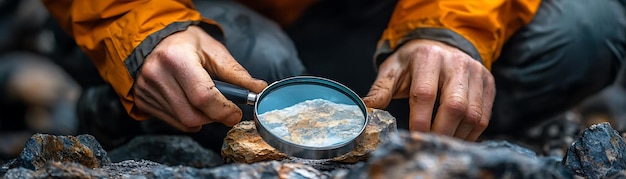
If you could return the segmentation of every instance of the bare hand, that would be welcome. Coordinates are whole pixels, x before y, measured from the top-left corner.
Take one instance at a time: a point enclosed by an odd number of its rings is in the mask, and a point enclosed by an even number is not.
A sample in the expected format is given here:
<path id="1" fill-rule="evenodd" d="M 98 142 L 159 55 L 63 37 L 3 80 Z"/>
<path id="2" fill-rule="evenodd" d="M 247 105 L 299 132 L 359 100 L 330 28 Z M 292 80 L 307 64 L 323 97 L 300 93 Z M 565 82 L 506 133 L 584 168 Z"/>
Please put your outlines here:
<path id="1" fill-rule="evenodd" d="M 255 92 L 259 92 L 267 86 L 266 82 L 252 78 L 249 74 L 232 56 L 222 44 L 213 38 L 197 26 L 190 26 L 187 30 L 173 34 L 162 40 L 146 58 L 140 72 L 137 76 L 134 89 L 136 107 L 141 110 L 162 120 L 183 131 L 190 132 L 201 130 L 202 125 L 213 122 L 219 122 L 231 126 L 239 122 L 242 116 L 242 111 L 233 103 L 225 98 L 215 87 L 211 77 L 216 77 L 223 81 L 243 87 Z"/>
<path id="2" fill-rule="evenodd" d="M 475 141 L 486 128 L 488 124 L 495 95 L 495 86 L 493 77 L 489 71 L 481 64 L 462 51 L 449 45 L 436 41 L 419 39 L 410 41 L 403 45 L 380 65 L 377 78 L 369 93 L 364 99 L 367 106 L 375 108 L 385 108 L 393 98 L 410 98 L 410 113 L 409 126 L 411 131 L 432 132 L 468 140 Z M 432 115 L 434 107 L 439 107 L 433 121 Z M 439 92 L 440 104 L 435 104 Z"/>

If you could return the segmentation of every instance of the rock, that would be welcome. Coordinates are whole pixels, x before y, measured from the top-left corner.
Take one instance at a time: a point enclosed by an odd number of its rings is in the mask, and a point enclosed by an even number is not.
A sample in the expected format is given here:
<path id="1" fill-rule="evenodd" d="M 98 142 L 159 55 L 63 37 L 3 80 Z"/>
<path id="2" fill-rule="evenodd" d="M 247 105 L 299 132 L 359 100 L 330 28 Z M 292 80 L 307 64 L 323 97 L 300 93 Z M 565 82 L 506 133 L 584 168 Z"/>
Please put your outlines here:
<path id="1" fill-rule="evenodd" d="M 573 178 L 573 172 L 558 164 L 558 160 L 536 156 L 534 152 L 516 145 L 508 143 L 471 143 L 452 138 L 430 134 L 418 133 L 410 133 L 402 131 L 392 137 L 390 141 L 380 146 L 366 163 L 360 163 L 347 172 L 340 172 L 333 178 Z"/>
<path id="2" fill-rule="evenodd" d="M 318 160 L 306 159 L 295 157 L 289 157 L 283 160 L 280 162 L 285 163 L 298 163 L 313 167 L 314 168 L 321 171 L 330 172 L 340 169 L 348 169 L 352 167 L 353 165 L 354 164 L 350 163 L 339 162 L 332 159 L 320 159 Z"/>
<path id="3" fill-rule="evenodd" d="M 77 163 L 67 162 L 61 162 L 51 161 L 45 163 L 39 170 L 35 171 L 30 170 L 25 168 L 15 168 L 8 171 L 4 177 L 8 179 L 15 178 L 108 178 L 108 174 L 103 172 L 98 169 L 90 169 L 82 165 Z"/>
<path id="4" fill-rule="evenodd" d="M 619 133 L 612 128 L 609 123 L 601 123 L 599 124 L 593 125 L 582 132 L 578 139 L 569 147 L 563 162 L 565 166 L 573 170 L 579 175 L 589 178 L 605 178 L 617 174 L 626 169 L 626 140 L 620 136 Z"/>
<path id="5" fill-rule="evenodd" d="M 149 178 L 161 179 L 170 178 L 225 178 L 229 179 L 250 178 L 329 178 L 329 176 L 306 165 L 294 163 L 283 163 L 276 161 L 272 161 L 268 162 L 263 162 L 252 164 L 232 164 L 210 169 L 198 169 L 190 167 L 159 167 L 150 172 L 146 177 Z"/>
<path id="6" fill-rule="evenodd" d="M 230 178 L 234 179 L 245 178 L 329 178 L 329 174 L 321 172 L 307 165 L 295 163 L 286 163 L 275 161 L 265 162 L 261 162 L 253 164 L 235 164 L 225 165 L 214 168 L 197 168 L 186 166 L 176 166 L 172 167 L 145 160 L 136 161 L 134 160 L 128 160 L 98 168 L 90 169 L 79 164 L 66 162 L 50 162 L 45 164 L 40 170 L 34 171 L 23 168 L 13 168 L 3 177 L 8 178 L 149 178 L 153 179 L 178 178 Z"/>
<path id="7" fill-rule="evenodd" d="M 15 168 L 8 171 L 3 177 L 3 178 L 10 179 L 31 178 L 35 178 L 36 175 L 34 171 L 25 168 L 21 168 Z"/>
<path id="8" fill-rule="evenodd" d="M 224 162 L 220 156 L 211 151 L 204 148 L 188 136 L 176 136 L 153 135 L 149 136 L 139 136 L 133 139 L 126 144 L 109 152 L 109 156 L 113 162 L 118 162 L 128 160 L 139 160 L 144 159 L 171 166 L 178 165 L 182 165 L 200 168 L 208 168 L 218 166 L 224 164 Z"/>
<path id="9" fill-rule="evenodd" d="M 242 121 L 231 129 L 225 138 L 221 153 L 227 163 L 253 163 L 262 161 L 277 160 L 283 160 L 288 158 L 287 155 L 273 148 L 263 141 L 257 131 L 253 121 Z M 395 118 L 385 111 L 376 109 L 369 109 L 369 121 L 362 138 L 360 138 L 355 149 L 351 152 L 333 159 L 330 161 L 348 163 L 355 163 L 367 159 L 370 153 L 376 149 L 379 144 L 387 140 L 389 136 L 397 131 L 396 122 Z"/>
<path id="10" fill-rule="evenodd" d="M 86 135 L 72 136 L 58 136 L 43 134 L 34 134 L 27 142 L 19 157 L 6 164 L 3 168 L 11 168 L 22 167 L 27 169 L 36 170 L 40 169 L 45 164 L 50 161 L 65 162 L 73 162 L 81 164 L 89 168 L 97 168 L 111 163 L 105 150 L 98 143 L 93 136 L 85 134 Z"/>
<path id="11" fill-rule="evenodd" d="M 161 167 L 168 167 L 161 164 L 152 161 L 146 160 L 126 160 L 102 167 L 101 170 L 105 173 L 109 174 L 108 178 L 133 178 L 129 176 L 143 176 L 147 175 L 156 168 Z"/>
<path id="12" fill-rule="evenodd" d="M 396 120 L 389 112 L 381 110 L 369 108 L 368 113 L 369 119 L 368 124 L 365 129 L 363 137 L 359 140 L 357 145 L 355 149 L 349 153 L 337 157 L 332 160 L 334 161 L 348 163 L 355 163 L 361 161 L 367 160 L 372 152 L 376 150 L 380 144 L 388 141 L 390 137 L 397 132 L 397 125 Z"/>
<path id="13" fill-rule="evenodd" d="M 288 157 L 286 154 L 282 153 L 265 143 L 258 133 L 253 121 L 242 121 L 234 126 L 228 133 L 224 140 L 223 146 L 221 152 L 221 154 L 227 164 L 235 162 L 240 163 L 253 163 L 261 161 L 278 160 L 284 159 Z"/>

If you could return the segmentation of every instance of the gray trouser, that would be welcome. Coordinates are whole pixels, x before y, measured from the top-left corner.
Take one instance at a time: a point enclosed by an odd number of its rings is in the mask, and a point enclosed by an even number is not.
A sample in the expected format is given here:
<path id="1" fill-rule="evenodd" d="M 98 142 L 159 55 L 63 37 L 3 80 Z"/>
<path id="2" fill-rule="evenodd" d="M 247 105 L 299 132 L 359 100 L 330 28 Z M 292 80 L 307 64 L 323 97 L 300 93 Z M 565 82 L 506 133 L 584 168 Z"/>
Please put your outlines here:
<path id="1" fill-rule="evenodd" d="M 280 28 L 277 24 L 255 12 L 239 4 L 229 1 L 217 1 L 194 1 L 194 4 L 203 17 L 209 18 L 219 23 L 223 29 L 225 36 L 225 45 L 233 56 L 253 77 L 265 80 L 269 83 L 288 77 L 304 74 L 305 70 L 304 67 L 299 59 L 294 45 L 290 38 Z"/>
<path id="2" fill-rule="evenodd" d="M 503 132 L 524 128 L 571 108 L 585 98 L 599 91 L 613 82 L 621 67 L 625 66 L 626 52 L 626 1 L 621 0 L 544 0 L 534 18 L 529 25 L 522 28 L 507 41 L 500 57 L 493 65 L 492 72 L 496 80 L 497 94 L 495 101 L 489 130 L 495 132 Z"/>

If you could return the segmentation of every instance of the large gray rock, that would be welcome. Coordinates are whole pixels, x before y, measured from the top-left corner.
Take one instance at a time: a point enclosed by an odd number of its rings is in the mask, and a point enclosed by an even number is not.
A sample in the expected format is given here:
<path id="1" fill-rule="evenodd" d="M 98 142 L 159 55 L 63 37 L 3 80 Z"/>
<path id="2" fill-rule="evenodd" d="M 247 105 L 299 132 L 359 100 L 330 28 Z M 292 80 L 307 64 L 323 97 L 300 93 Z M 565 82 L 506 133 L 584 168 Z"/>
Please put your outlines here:
<path id="1" fill-rule="evenodd" d="M 118 162 L 128 160 L 148 160 L 163 164 L 172 166 L 177 165 L 182 165 L 200 168 L 208 168 L 218 166 L 224 163 L 221 157 L 213 152 L 204 148 L 188 136 L 176 136 L 154 135 L 149 135 L 145 136 L 140 136 L 136 137 L 124 145 L 109 152 L 109 156 L 113 162 Z"/>
<path id="2" fill-rule="evenodd" d="M 422 133 L 410 133 L 401 131 L 388 142 L 380 146 L 366 163 L 360 163 L 349 171 L 337 174 L 336 178 L 572 178 L 574 173 L 558 163 L 558 159 L 538 157 L 530 150 L 508 143 L 471 143 L 452 138 Z"/>
<path id="3" fill-rule="evenodd" d="M 252 163 L 264 161 L 289 159 L 290 157 L 265 143 L 258 133 L 253 121 L 242 121 L 231 129 L 225 138 L 221 153 L 227 163 Z M 362 137 L 357 143 L 356 148 L 351 152 L 323 162 L 312 161 L 311 163 L 322 164 L 329 163 L 332 167 L 337 165 L 332 163 L 354 163 L 365 160 L 371 155 L 369 154 L 375 150 L 379 144 L 385 142 L 389 136 L 397 131 L 396 120 L 386 111 L 375 109 L 368 109 L 369 121 Z"/>
<path id="4" fill-rule="evenodd" d="M 563 161 L 564 165 L 573 170 L 579 175 L 589 178 L 605 178 L 611 176 L 617 175 L 621 172 L 626 169 L 626 140 L 620 136 L 619 133 L 612 128 L 609 123 L 601 123 L 592 126 L 583 131 L 579 138 L 570 146 L 566 155 Z"/>

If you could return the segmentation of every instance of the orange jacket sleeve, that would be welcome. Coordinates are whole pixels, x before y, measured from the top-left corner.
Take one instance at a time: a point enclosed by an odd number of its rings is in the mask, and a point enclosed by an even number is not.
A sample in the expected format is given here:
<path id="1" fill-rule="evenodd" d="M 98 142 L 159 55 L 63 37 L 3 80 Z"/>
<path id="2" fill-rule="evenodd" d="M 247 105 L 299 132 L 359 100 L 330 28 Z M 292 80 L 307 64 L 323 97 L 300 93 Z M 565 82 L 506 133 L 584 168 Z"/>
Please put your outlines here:
<path id="1" fill-rule="evenodd" d="M 42 0 L 51 14 L 68 34 L 74 38 L 77 44 L 90 58 L 98 69 L 101 76 L 105 81 L 111 84 L 120 98 L 127 112 L 136 119 L 143 119 L 147 116 L 134 108 L 134 97 L 131 90 L 134 83 L 134 78 L 144 59 L 163 38 L 173 33 L 184 30 L 191 25 L 198 25 L 217 39 L 223 38 L 222 31 L 215 22 L 204 18 L 195 10 L 191 0 Z"/>
<path id="2" fill-rule="evenodd" d="M 375 55 L 375 64 L 379 65 L 387 57 L 401 44 L 412 39 L 426 39 L 437 40 L 455 46 L 481 62 L 490 70 L 491 65 L 498 57 L 504 43 L 514 32 L 531 21 L 540 5 L 540 0 L 400 0 L 397 4 L 387 29 L 384 32 Z"/>

